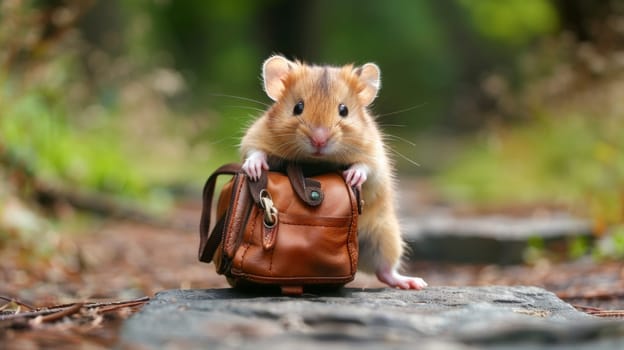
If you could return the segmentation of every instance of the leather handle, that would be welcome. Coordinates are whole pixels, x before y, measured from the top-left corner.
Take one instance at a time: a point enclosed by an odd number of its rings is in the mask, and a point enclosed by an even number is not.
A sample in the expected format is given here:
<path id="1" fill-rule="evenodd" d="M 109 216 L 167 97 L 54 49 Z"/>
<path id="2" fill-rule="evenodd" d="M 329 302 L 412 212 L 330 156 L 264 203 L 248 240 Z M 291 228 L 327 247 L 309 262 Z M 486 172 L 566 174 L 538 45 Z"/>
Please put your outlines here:
<path id="1" fill-rule="evenodd" d="M 356 202 L 358 211 L 358 214 L 361 215 L 363 210 L 364 202 L 364 201 L 361 197 L 361 192 L 356 186 L 352 186 L 351 188 L 355 195 Z"/>
<path id="2" fill-rule="evenodd" d="M 295 192 L 302 201 L 311 206 L 317 206 L 321 204 L 323 200 L 323 194 L 320 182 L 310 178 L 305 178 L 301 166 L 293 162 L 288 162 L 286 168 L 286 173 Z M 266 171 L 263 171 L 259 179 L 255 181 L 248 181 L 250 191 L 255 203 L 260 203 L 260 195 L 261 191 L 266 189 L 268 184 L 268 175 Z"/>
<path id="3" fill-rule="evenodd" d="M 221 166 L 213 172 L 207 180 L 203 189 L 202 202 L 202 210 L 199 229 L 200 237 L 200 242 L 198 256 L 199 261 L 210 262 L 212 259 L 220 241 L 223 233 L 224 220 L 219 220 L 213 229 L 211 234 L 209 235 L 213 197 L 217 179 L 221 175 L 235 175 L 241 172 L 241 165 L 237 163 L 232 163 Z"/>
<path id="4" fill-rule="evenodd" d="M 259 179 L 255 181 L 251 180 L 251 179 L 247 182 L 248 184 L 251 195 L 255 203 L 259 205 L 261 200 L 261 195 L 262 190 L 266 190 L 268 183 L 268 171 L 262 171 Z"/>
<path id="5" fill-rule="evenodd" d="M 310 178 L 305 178 L 301 166 L 295 163 L 289 162 L 286 169 L 287 175 L 294 190 L 296 192 L 300 199 L 310 206 L 317 206 L 322 203 L 324 196 L 322 191 L 320 182 Z"/>

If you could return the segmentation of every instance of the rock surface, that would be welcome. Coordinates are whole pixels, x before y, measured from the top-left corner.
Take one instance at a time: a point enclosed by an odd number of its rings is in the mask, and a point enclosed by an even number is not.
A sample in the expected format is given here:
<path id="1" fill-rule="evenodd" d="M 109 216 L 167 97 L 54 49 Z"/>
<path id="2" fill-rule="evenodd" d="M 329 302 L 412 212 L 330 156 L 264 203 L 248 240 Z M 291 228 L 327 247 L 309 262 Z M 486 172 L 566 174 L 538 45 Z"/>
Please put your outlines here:
<path id="1" fill-rule="evenodd" d="M 420 213 L 415 211 L 412 206 L 407 205 L 403 197 L 400 215 L 404 239 L 410 247 L 410 260 L 430 260 L 477 263 L 516 264 L 524 261 L 524 253 L 530 241 L 537 238 L 547 247 L 565 247 L 575 238 L 582 237 L 588 240 L 592 238 L 592 226 L 588 220 L 574 217 L 566 213 L 550 213 L 546 214 L 517 216 L 501 214 L 476 215 L 470 216 L 460 215 L 447 208 L 431 206 L 423 206 Z"/>
<path id="2" fill-rule="evenodd" d="M 588 240 L 592 239 L 592 225 L 589 220 L 575 217 L 566 212 L 552 212 L 528 211 L 524 213 L 499 213 L 462 215 L 449 206 L 435 205 L 423 199 L 422 186 L 417 186 L 404 179 L 400 183 L 406 183 L 399 193 L 399 214 L 405 240 L 410 248 L 410 260 L 429 260 L 476 263 L 515 264 L 524 262 L 524 254 L 530 241 L 536 238 L 541 240 L 545 248 L 565 249 L 572 240 L 581 237 Z"/>
<path id="3" fill-rule="evenodd" d="M 564 214 L 541 217 L 524 217 L 518 218 L 500 215 L 495 215 L 475 217 L 457 217 L 447 214 L 443 215 L 440 214 L 403 219 L 404 238 L 410 247 L 411 254 L 410 258 L 414 260 L 439 260 L 461 262 L 511 264 L 523 263 L 523 255 L 530 241 L 535 238 L 541 239 L 545 247 L 565 246 L 576 237 L 592 238 L 591 226 L 587 220 L 578 219 Z"/>
<path id="4" fill-rule="evenodd" d="M 345 289 L 330 295 L 307 295 L 298 298 L 268 295 L 248 294 L 230 289 L 196 290 L 171 290 L 158 293 L 152 301 L 125 323 L 122 333 L 121 347 L 205 349 L 317 349 L 325 346 L 334 349 L 475 349 L 488 348 L 523 349 L 527 348 L 596 349 L 624 348 L 624 324 L 619 322 L 606 322 L 577 311 L 548 291 L 534 287 L 433 287 L 420 291 L 405 291 L 389 289 Z"/>

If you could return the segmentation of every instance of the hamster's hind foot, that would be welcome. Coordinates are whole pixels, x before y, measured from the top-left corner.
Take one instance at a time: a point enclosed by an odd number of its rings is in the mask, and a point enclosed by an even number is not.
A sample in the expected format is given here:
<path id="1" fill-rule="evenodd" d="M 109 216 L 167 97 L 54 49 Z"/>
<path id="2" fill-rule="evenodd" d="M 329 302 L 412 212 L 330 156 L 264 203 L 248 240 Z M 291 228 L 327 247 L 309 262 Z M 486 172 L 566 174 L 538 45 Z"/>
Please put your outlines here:
<path id="1" fill-rule="evenodd" d="M 390 268 L 382 268 L 377 271 L 376 275 L 379 280 L 380 281 L 394 288 L 407 289 L 420 290 L 427 287 L 427 283 L 423 279 L 416 277 L 412 277 L 404 276 L 399 273 L 394 269 Z"/>

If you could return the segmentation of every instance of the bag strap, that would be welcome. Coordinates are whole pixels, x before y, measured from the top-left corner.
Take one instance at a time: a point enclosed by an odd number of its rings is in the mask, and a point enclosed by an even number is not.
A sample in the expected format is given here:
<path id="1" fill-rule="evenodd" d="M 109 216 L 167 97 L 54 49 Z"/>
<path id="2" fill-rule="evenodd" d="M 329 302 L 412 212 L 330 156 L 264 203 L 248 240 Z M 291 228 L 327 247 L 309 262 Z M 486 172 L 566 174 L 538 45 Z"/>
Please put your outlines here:
<path id="1" fill-rule="evenodd" d="M 311 206 L 317 206 L 322 203 L 324 195 L 322 191 L 320 182 L 313 179 L 304 177 L 303 170 L 299 164 L 290 161 L 287 166 L 286 171 L 293 188 L 299 197 L 306 203 Z M 357 187 L 353 186 L 351 188 L 356 198 L 358 214 L 362 214 L 363 205 L 363 201 L 361 198 L 361 192 Z"/>
<path id="2" fill-rule="evenodd" d="M 311 206 L 317 206 L 322 203 L 324 196 L 322 191 L 320 182 L 310 178 L 305 178 L 303 172 L 302 167 L 296 163 L 289 162 L 286 169 L 287 175 L 294 190 L 300 198 L 307 204 Z"/>
<path id="3" fill-rule="evenodd" d="M 200 261 L 207 262 L 211 261 L 223 235 L 224 217 L 219 220 L 213 229 L 211 234 L 209 235 L 211 212 L 214 192 L 218 176 L 223 175 L 235 175 L 241 172 L 241 165 L 237 163 L 231 163 L 222 166 L 213 172 L 207 180 L 203 190 L 202 201 L 202 210 L 199 230 L 200 232 L 200 241 L 198 257 Z"/>
<path id="4" fill-rule="evenodd" d="M 320 182 L 310 178 L 305 178 L 303 172 L 302 167 L 298 164 L 294 162 L 288 162 L 286 168 L 286 173 L 293 188 L 293 189 L 300 199 L 310 206 L 317 206 L 321 204 L 323 200 L 323 194 Z M 268 182 L 268 176 L 266 171 L 262 171 L 260 178 L 256 181 L 249 181 L 248 184 L 253 199 L 255 203 L 259 204 L 261 200 L 261 192 L 267 188 Z"/>
<path id="5" fill-rule="evenodd" d="M 255 203 L 259 205 L 261 201 L 261 192 L 267 188 L 268 184 L 268 171 L 262 171 L 260 176 L 258 180 L 254 181 L 251 180 L 247 182 L 252 198 Z"/>

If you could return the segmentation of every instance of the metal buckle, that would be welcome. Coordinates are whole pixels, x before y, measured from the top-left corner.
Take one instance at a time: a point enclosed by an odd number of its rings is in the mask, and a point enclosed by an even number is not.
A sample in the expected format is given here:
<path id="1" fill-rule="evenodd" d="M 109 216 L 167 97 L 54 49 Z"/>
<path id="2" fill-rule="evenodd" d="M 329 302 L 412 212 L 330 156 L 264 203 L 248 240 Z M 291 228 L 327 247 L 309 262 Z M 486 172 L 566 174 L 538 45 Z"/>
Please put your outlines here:
<path id="1" fill-rule="evenodd" d="M 277 208 L 275 207 L 271 196 L 269 192 L 264 189 L 260 191 L 260 206 L 264 211 L 264 225 L 269 228 L 274 227 L 277 222 L 278 212 Z"/>

